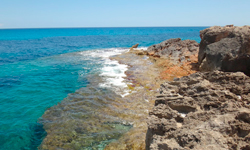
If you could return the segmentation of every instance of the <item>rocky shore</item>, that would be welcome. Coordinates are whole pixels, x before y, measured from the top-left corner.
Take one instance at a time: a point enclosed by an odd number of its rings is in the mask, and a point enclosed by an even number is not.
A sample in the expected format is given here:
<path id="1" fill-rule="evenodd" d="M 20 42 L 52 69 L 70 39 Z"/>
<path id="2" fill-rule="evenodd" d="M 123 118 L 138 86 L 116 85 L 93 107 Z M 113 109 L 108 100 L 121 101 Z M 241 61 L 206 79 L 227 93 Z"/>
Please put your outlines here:
<path id="1" fill-rule="evenodd" d="M 229 25 L 224 27 L 214 26 L 200 31 L 201 40 L 200 44 L 192 40 L 170 39 L 151 46 L 146 50 L 137 49 L 138 44 L 132 46 L 129 52 L 112 58 L 117 60 L 121 63 L 131 66 L 127 72 L 127 81 L 134 83 L 129 86 L 132 91 L 138 88 L 136 92 L 140 95 L 132 94 L 126 98 L 130 97 L 136 101 L 138 95 L 150 96 L 149 107 L 149 115 L 141 114 L 140 126 L 135 125 L 130 131 L 117 141 L 108 145 L 105 149 L 139 149 L 154 150 L 158 149 L 171 150 L 205 149 L 232 150 L 250 150 L 250 144 L 250 68 L 249 64 L 250 45 L 250 26 L 237 27 Z M 138 59 L 139 65 L 132 64 L 132 59 Z M 147 66 L 148 68 L 140 69 L 140 66 Z M 147 121 L 147 129 L 145 127 L 144 121 Z M 143 137 L 146 130 L 146 141 Z M 153 109 L 151 109 L 152 103 L 154 103 Z"/>
<path id="2" fill-rule="evenodd" d="M 193 74 L 165 82 L 161 86 L 158 94 L 155 99 L 155 105 L 150 113 L 147 121 L 148 125 L 146 140 L 146 149 L 184 150 L 189 149 L 215 149 L 250 150 L 250 77 L 249 79 L 250 68 L 249 64 L 250 58 L 250 26 L 236 27 L 230 24 L 229 26 L 221 27 L 216 26 L 200 31 L 201 42 L 199 46 L 198 59 L 198 63 L 190 63 L 192 69 L 199 72 Z M 190 46 L 183 53 L 183 48 L 179 49 L 179 39 L 172 39 L 150 47 L 144 54 L 156 57 L 164 57 L 171 61 L 177 62 L 176 66 L 183 66 L 187 62 L 193 61 L 189 59 L 197 54 L 195 47 L 198 44 L 188 41 Z M 169 43 L 173 42 L 177 43 L 172 48 Z"/>
<path id="3" fill-rule="evenodd" d="M 126 81 L 130 90 L 130 94 L 123 98 L 124 100 L 132 102 L 127 106 L 122 105 L 128 109 L 125 111 L 133 111 L 136 115 L 131 114 L 128 116 L 131 120 L 133 122 L 133 126 L 130 131 L 129 131 L 116 141 L 112 142 L 104 148 L 107 150 L 126 150 L 130 149 L 137 150 L 144 150 L 146 146 L 145 139 L 147 131 L 147 119 L 149 111 L 154 107 L 155 98 L 158 94 L 161 83 L 165 81 L 169 81 L 174 79 L 174 77 L 181 77 L 196 72 L 198 67 L 197 64 L 198 51 L 199 45 L 197 42 L 189 40 L 182 41 L 181 39 L 171 39 L 163 42 L 154 46 L 147 48 L 151 51 L 140 50 L 137 44 L 131 47 L 130 51 L 110 58 L 111 59 L 119 61 L 119 63 L 128 65 L 129 67 L 126 73 Z M 172 52 L 171 54 L 162 52 L 162 54 L 160 49 L 164 49 L 165 48 L 169 48 Z M 168 55 L 174 55 L 173 59 L 169 59 Z M 155 56 L 151 54 L 154 52 Z"/>
<path id="4" fill-rule="evenodd" d="M 40 149 L 79 149 L 86 146 L 90 149 L 121 150 L 152 150 L 161 149 L 168 150 L 209 149 L 250 150 L 250 143 L 250 56 L 250 26 L 237 27 L 230 25 L 229 26 L 221 27 L 216 26 L 200 31 L 201 40 L 200 44 L 192 40 L 170 39 L 155 45 L 150 46 L 147 50 L 139 49 L 137 44 L 131 47 L 128 52 L 118 55 L 110 57 L 111 60 L 117 61 L 128 66 L 126 73 L 125 81 L 129 94 L 123 97 L 111 91 L 95 87 L 103 80 L 99 76 L 95 77 L 90 77 L 89 81 L 93 82 L 93 86 L 83 88 L 70 95 L 62 102 L 56 106 L 54 110 L 50 109 L 43 115 L 44 128 L 48 134 L 41 144 Z"/>

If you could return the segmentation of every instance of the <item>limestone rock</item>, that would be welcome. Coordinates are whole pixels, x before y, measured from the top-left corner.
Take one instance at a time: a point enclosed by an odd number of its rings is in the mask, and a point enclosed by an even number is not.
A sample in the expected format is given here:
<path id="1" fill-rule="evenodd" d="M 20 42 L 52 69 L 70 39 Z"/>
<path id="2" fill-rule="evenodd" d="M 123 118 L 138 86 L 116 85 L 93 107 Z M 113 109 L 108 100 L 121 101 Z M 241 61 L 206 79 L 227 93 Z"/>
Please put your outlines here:
<path id="1" fill-rule="evenodd" d="M 162 58 L 166 58 L 170 59 L 173 63 L 177 64 L 181 62 L 185 62 L 189 60 L 189 58 L 197 54 L 199 45 L 196 41 L 190 40 L 183 40 L 183 41 L 179 38 L 175 38 L 177 39 L 171 39 L 167 40 L 155 45 L 150 46 L 147 50 L 147 54 L 150 56 L 158 57 Z"/>
<path id="2" fill-rule="evenodd" d="M 208 28 L 204 30 L 200 31 L 201 42 L 200 43 L 198 58 L 198 63 L 199 61 L 201 71 L 206 71 L 217 70 L 233 72 L 237 71 L 241 71 L 250 76 L 250 59 L 249 61 L 250 55 L 250 26 L 236 27 L 232 25 L 228 26 L 222 27 L 216 26 Z"/>
<path id="3" fill-rule="evenodd" d="M 186 150 L 190 149 L 197 150 L 203 149 L 230 150 L 245 150 L 250 148 L 250 77 L 240 72 L 233 73 L 229 72 L 214 71 L 203 73 L 201 72 L 180 78 L 176 78 L 173 82 L 166 82 L 161 85 L 160 92 L 155 101 L 155 105 L 148 118 L 148 129 L 146 139 L 146 149 L 156 150 L 160 149 L 171 150 Z"/>

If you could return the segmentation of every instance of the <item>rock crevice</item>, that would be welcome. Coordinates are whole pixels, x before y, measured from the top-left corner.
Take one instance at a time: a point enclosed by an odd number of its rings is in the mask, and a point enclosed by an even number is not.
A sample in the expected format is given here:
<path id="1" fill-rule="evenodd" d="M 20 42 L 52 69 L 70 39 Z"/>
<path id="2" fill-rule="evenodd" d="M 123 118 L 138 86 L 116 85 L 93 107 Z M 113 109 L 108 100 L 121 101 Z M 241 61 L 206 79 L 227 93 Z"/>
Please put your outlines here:
<path id="1" fill-rule="evenodd" d="M 250 101 L 249 97 L 250 85 L 250 78 L 242 73 L 241 72 L 233 73 L 227 73 L 218 71 L 214 71 L 209 73 L 197 73 L 184 77 L 176 79 L 172 82 L 166 82 L 160 86 L 160 94 L 156 100 L 155 105 L 148 119 L 148 128 L 146 141 L 147 149 L 164 149 L 168 150 L 179 149 L 206 149 L 210 148 L 217 149 L 244 149 L 245 146 L 249 146 L 250 128 L 249 118 L 250 114 Z"/>

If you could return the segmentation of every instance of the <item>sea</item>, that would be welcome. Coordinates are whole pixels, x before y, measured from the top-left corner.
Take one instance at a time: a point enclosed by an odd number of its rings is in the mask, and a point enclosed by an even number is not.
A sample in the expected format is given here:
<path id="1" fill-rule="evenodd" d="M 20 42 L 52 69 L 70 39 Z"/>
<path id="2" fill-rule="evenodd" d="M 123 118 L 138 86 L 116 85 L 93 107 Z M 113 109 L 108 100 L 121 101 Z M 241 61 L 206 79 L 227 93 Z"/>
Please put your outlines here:
<path id="1" fill-rule="evenodd" d="M 120 89 L 127 86 L 123 82 L 125 74 L 124 73 L 129 67 L 112 60 L 108 57 L 120 54 L 129 50 L 132 45 L 139 43 L 139 48 L 145 49 L 150 46 L 171 38 L 180 38 L 184 40 L 188 39 L 200 42 L 199 31 L 208 27 L 120 27 L 111 28 L 48 28 L 26 29 L 0 29 L 0 150 L 35 150 L 39 147 L 48 134 L 48 123 L 56 120 L 50 119 L 50 115 L 56 114 L 51 112 L 58 110 L 58 105 L 69 100 L 72 93 L 84 93 L 77 99 L 83 99 L 88 102 L 98 93 L 101 100 L 103 93 L 114 93 L 123 97 L 127 95 L 126 91 Z M 95 110 L 96 105 L 87 105 L 91 107 L 85 110 Z M 82 120 L 92 120 L 91 116 L 87 118 L 82 117 Z M 79 103 L 76 105 L 84 105 L 88 103 Z M 86 149 L 92 149 L 88 144 Z M 102 100 L 97 103 L 101 106 Z M 78 129 L 79 133 L 84 132 Z M 108 97 L 112 100 L 112 95 Z M 105 104 L 110 102 L 104 101 Z M 68 107 L 69 111 L 72 107 Z M 58 120 L 64 121 L 62 118 Z"/>

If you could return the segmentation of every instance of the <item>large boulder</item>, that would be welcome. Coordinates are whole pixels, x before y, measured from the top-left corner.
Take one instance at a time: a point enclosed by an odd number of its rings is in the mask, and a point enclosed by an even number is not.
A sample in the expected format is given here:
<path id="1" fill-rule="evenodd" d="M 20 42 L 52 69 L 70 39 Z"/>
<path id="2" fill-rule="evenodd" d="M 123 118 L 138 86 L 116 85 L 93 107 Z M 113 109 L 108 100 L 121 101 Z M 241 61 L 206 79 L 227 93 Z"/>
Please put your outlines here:
<path id="1" fill-rule="evenodd" d="M 199 44 L 196 41 L 192 40 L 182 40 L 179 38 L 175 38 L 177 39 L 171 39 L 167 40 L 155 45 L 150 46 L 147 50 L 147 54 L 151 56 L 165 58 L 170 59 L 174 64 L 178 64 L 181 62 L 190 61 L 190 57 L 191 58 L 198 53 Z"/>
<path id="2" fill-rule="evenodd" d="M 204 73 L 201 72 L 193 74 L 189 76 L 178 78 L 171 82 L 166 82 L 161 85 L 160 92 L 155 101 L 155 105 L 148 118 L 148 128 L 146 140 L 146 149 L 156 150 L 160 149 L 169 150 L 186 150 L 191 149 L 196 150 L 205 149 L 228 150 L 245 150 L 250 149 L 250 77 L 240 72 L 233 73 L 229 72 L 212 71 Z"/>
<path id="3" fill-rule="evenodd" d="M 250 26 L 236 27 L 232 25 L 223 27 L 217 26 L 208 28 L 204 30 L 200 31 L 201 42 L 200 43 L 198 58 L 198 63 L 199 61 L 201 71 L 208 71 L 217 70 L 233 72 L 237 71 L 241 71 L 248 75 L 250 75 L 250 37 Z"/>

